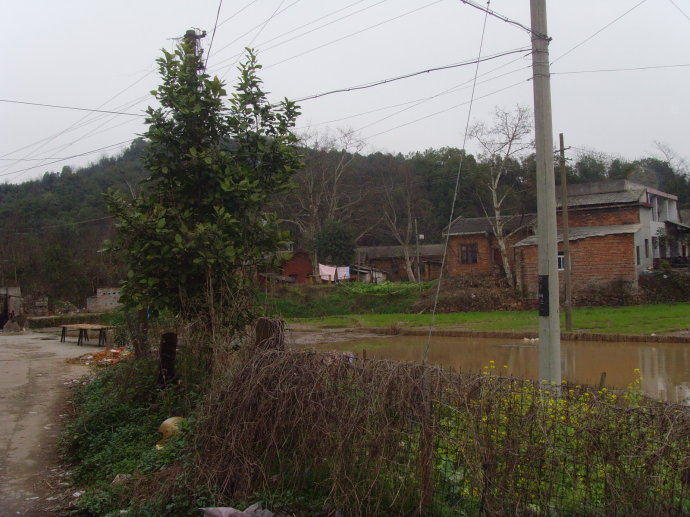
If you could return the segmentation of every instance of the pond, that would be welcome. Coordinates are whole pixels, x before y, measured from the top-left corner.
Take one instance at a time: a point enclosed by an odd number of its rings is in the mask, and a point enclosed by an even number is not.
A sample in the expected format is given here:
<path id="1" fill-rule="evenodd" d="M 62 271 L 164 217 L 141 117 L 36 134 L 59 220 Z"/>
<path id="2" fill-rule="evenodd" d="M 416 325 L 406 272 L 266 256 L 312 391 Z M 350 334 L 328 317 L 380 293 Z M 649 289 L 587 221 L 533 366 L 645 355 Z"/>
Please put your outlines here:
<path id="1" fill-rule="evenodd" d="M 642 378 L 642 389 L 648 396 L 661 400 L 690 404 L 690 344 L 562 341 L 562 378 L 577 384 L 599 385 L 602 372 L 606 372 L 605 385 L 610 388 L 624 388 L 635 379 L 635 370 L 639 368 Z M 536 379 L 538 371 L 537 343 L 516 339 L 447 337 L 433 337 L 430 348 L 430 362 L 462 371 L 479 372 L 491 361 L 495 362 L 497 373 L 515 377 Z M 306 347 L 324 350 L 349 351 L 361 356 L 365 349 L 367 358 L 411 361 L 421 361 L 427 338 L 418 336 L 387 336 L 312 345 Z"/>

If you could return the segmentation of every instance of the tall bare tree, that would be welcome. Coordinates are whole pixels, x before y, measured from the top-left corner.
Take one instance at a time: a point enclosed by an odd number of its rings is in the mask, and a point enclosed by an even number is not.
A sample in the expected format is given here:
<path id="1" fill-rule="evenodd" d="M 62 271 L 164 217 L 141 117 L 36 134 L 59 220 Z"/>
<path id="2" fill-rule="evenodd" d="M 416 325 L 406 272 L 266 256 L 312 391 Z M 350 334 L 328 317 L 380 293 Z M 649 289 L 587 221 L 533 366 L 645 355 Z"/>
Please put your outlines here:
<path id="1" fill-rule="evenodd" d="M 325 133 L 312 133 L 301 136 L 301 147 L 305 150 L 304 168 L 295 175 L 294 180 L 296 186 L 291 193 L 283 197 L 281 213 L 284 221 L 294 225 L 309 246 L 327 221 L 350 222 L 367 193 L 367 189 L 353 177 L 352 163 L 365 145 L 351 130 L 338 130 L 337 134 Z M 312 255 L 314 267 L 317 267 L 317 257 Z"/>
<path id="2" fill-rule="evenodd" d="M 481 158 L 487 166 L 488 174 L 484 183 L 489 199 L 489 206 L 480 198 L 486 216 L 489 220 L 500 251 L 504 272 L 511 287 L 515 288 L 515 281 L 509 258 L 507 240 L 525 226 L 515 222 L 521 216 L 508 217 L 503 214 L 506 202 L 513 190 L 506 180 L 510 167 L 522 153 L 534 147 L 532 139 L 532 118 L 530 110 L 523 106 L 517 105 L 511 112 L 496 106 L 491 125 L 480 122 L 473 125 L 469 134 L 481 147 Z"/>
<path id="3" fill-rule="evenodd" d="M 382 177 L 383 183 L 383 200 L 382 207 L 384 224 L 390 234 L 401 247 L 408 281 L 416 282 L 419 275 L 415 274 L 413 244 L 415 240 L 414 220 L 415 216 L 414 205 L 414 184 L 409 166 L 402 165 L 402 170 L 395 174 L 391 171 Z"/>

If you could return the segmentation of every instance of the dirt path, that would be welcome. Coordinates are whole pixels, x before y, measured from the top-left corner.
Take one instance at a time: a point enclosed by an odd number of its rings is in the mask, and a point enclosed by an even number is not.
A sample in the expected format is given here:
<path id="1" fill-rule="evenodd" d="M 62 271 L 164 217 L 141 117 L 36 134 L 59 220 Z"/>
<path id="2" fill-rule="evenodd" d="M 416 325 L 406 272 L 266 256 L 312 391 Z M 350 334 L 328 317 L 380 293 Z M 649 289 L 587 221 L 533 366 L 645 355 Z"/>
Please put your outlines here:
<path id="1" fill-rule="evenodd" d="M 76 357 L 90 351 L 93 347 L 77 347 L 74 339 L 60 344 L 58 334 L 28 332 L 5 335 L 0 332 L 0 515 L 45 516 L 60 515 L 49 509 L 55 505 L 55 497 L 66 484 L 57 474 L 57 446 L 68 389 L 64 382 L 87 373 L 85 367 L 65 363 L 66 359 Z"/>

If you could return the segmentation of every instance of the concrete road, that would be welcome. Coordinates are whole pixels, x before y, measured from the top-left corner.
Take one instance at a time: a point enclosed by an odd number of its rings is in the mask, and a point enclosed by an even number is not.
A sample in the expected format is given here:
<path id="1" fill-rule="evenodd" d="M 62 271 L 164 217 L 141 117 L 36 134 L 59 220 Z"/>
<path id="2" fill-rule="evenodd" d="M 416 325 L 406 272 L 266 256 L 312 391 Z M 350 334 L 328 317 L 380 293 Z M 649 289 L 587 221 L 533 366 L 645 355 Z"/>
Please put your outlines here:
<path id="1" fill-rule="evenodd" d="M 48 510 L 51 495 L 56 491 L 55 482 L 48 474 L 57 464 L 57 446 L 68 390 L 65 381 L 79 377 L 87 372 L 86 367 L 68 364 L 66 360 L 93 351 L 95 347 L 77 347 L 75 339 L 70 339 L 65 343 L 60 343 L 58 334 L 29 332 L 4 335 L 0 331 L 0 515 L 48 516 L 55 514 Z"/>

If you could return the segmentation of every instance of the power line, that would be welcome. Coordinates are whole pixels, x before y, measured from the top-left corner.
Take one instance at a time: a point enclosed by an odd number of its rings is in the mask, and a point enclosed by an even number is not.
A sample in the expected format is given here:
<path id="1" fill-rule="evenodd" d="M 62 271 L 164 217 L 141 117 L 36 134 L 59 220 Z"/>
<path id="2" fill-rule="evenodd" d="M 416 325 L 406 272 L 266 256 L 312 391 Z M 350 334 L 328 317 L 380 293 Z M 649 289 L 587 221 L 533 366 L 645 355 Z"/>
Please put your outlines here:
<path id="1" fill-rule="evenodd" d="M 410 73 L 394 77 L 354 86 L 342 88 L 321 93 L 311 95 L 293 100 L 298 103 L 334 94 L 366 89 L 429 73 L 437 71 L 447 70 L 479 63 L 518 53 L 522 53 L 531 50 L 528 48 L 521 48 L 503 52 L 489 56 L 462 62 L 440 66 Z"/>
<path id="2" fill-rule="evenodd" d="M 396 20 L 422 10 L 444 1 L 445 0 L 435 0 L 425 5 L 402 14 L 388 19 L 352 33 L 315 47 L 272 64 L 264 67 L 266 69 L 279 65 L 297 58 L 320 49 L 362 33 L 385 24 Z"/>
<path id="3" fill-rule="evenodd" d="M 15 229 L 5 229 L 7 228 L 0 229 L 0 232 L 5 233 L 10 233 L 16 235 L 25 235 L 35 233 L 41 230 L 57 228 L 71 226 L 103 221 L 112 219 L 116 216 L 111 216 L 102 217 L 78 221 L 56 224 L 34 227 L 30 227 Z"/>
<path id="4" fill-rule="evenodd" d="M 672 68 L 689 67 L 690 63 L 685 64 L 661 65 L 634 67 L 627 68 L 607 69 L 597 69 L 573 71 L 557 72 L 552 72 L 551 75 L 563 75 L 580 74 L 591 73 L 614 72 L 618 72 L 635 71 L 646 70 L 665 69 Z"/>
<path id="5" fill-rule="evenodd" d="M 127 140 L 117 143 L 106 146 L 82 153 L 77 154 L 52 161 L 47 163 L 18 170 L 7 173 L 7 172 L 0 174 L 0 176 L 8 176 L 35 169 L 43 167 L 64 161 L 74 158 L 83 156 L 112 148 L 126 144 L 131 142 L 131 140 Z"/>
<path id="6" fill-rule="evenodd" d="M 460 103 L 441 110 L 398 125 L 383 131 L 362 137 L 365 139 L 369 139 L 413 124 L 423 120 L 447 113 L 447 112 L 469 104 L 469 100 L 464 102 Z M 522 81 L 517 82 L 510 85 L 486 94 L 475 98 L 475 100 L 483 99 L 513 88 L 520 85 L 523 85 L 531 79 L 529 78 Z"/>
<path id="7" fill-rule="evenodd" d="M 551 38 L 544 34 L 534 31 L 529 27 L 521 23 L 511 19 L 506 16 L 501 14 L 486 7 L 486 8 L 470 0 L 460 0 L 461 2 L 485 13 L 500 20 L 518 27 L 535 36 L 541 39 L 551 40 Z"/>
<path id="8" fill-rule="evenodd" d="M 338 122 L 374 113 L 404 106 L 415 107 L 427 101 L 438 98 L 468 87 L 467 85 L 473 81 L 469 80 L 457 84 L 452 87 L 432 95 L 403 102 L 380 107 L 339 118 L 313 124 L 307 127 L 319 126 Z M 521 67 L 481 81 L 476 84 L 484 84 L 506 76 L 531 68 L 531 64 Z M 479 77 L 483 77 L 523 59 L 519 58 L 508 62 L 492 69 L 479 75 Z M 407 108 L 394 113 L 398 114 L 409 109 Z M 303 126 L 296 129 L 305 129 Z M 380 119 L 378 122 L 384 119 Z"/>
<path id="9" fill-rule="evenodd" d="M 679 7 L 674 1 L 675 0 L 669 0 L 672 5 L 688 20 L 690 21 L 690 16 Z"/>
<path id="10" fill-rule="evenodd" d="M 556 62 L 569 54 L 592 39 L 599 34 L 617 22 L 628 14 L 647 1 L 648 0 L 641 0 L 641 1 L 620 15 L 586 38 L 582 41 L 571 48 L 567 51 L 556 58 L 550 63 L 552 65 Z"/>
<path id="11" fill-rule="evenodd" d="M 252 0 L 247 4 L 243 7 L 238 10 L 230 16 L 219 23 L 218 22 L 217 27 L 219 27 L 223 25 L 227 22 L 234 18 L 245 10 L 252 5 L 258 1 L 259 0 Z"/>
<path id="12" fill-rule="evenodd" d="M 280 10 L 285 1 L 286 0 L 282 0 L 278 6 L 268 18 L 245 32 L 217 51 L 219 52 L 238 41 L 259 27 L 258 33 L 254 35 L 249 43 L 245 47 L 250 47 L 254 40 L 259 36 L 270 21 L 276 16 L 282 13 L 293 6 L 301 0 L 296 0 L 291 4 L 281 10 Z M 221 81 L 233 68 L 242 55 L 241 53 L 235 55 L 236 59 L 221 78 Z"/>
<path id="13" fill-rule="evenodd" d="M 275 44 L 266 48 L 261 48 L 266 44 L 326 18 L 338 13 L 362 2 L 366 0 L 358 0 L 354 2 L 320 17 L 260 43 L 257 46 L 263 53 L 287 43 L 293 41 L 332 24 L 350 17 L 374 7 L 390 0 L 381 0 L 373 4 L 319 26 L 297 35 L 293 37 Z M 216 66 L 236 58 L 244 54 L 241 52 L 217 62 Z M 220 49 L 215 53 L 217 54 L 224 49 L 228 47 L 241 38 L 237 38 Z"/>
<path id="14" fill-rule="evenodd" d="M 427 364 L 429 356 L 432 335 L 436 319 L 436 313 L 440 292 L 444 268 L 446 264 L 447 253 L 449 244 L 450 230 L 446 234 L 439 278 L 436 288 L 432 313 L 431 323 L 429 329 L 427 343 L 426 341 L 423 356 L 423 362 Z M 478 55 L 470 101 L 465 128 L 462 147 L 465 149 L 468 135 L 471 115 L 474 99 L 480 60 L 483 48 L 487 21 L 489 13 L 488 8 L 491 0 L 487 0 L 487 9 L 485 16 L 481 34 Z M 460 158 L 453 193 L 453 199 L 451 204 L 448 228 L 453 223 L 455 206 L 457 199 L 463 163 L 466 153 L 463 153 Z"/>
<path id="15" fill-rule="evenodd" d="M 204 68 L 205 70 L 208 63 L 208 60 L 210 56 L 211 50 L 215 36 L 218 25 L 218 21 L 220 13 L 222 6 L 223 0 L 220 0 L 215 21 L 211 39 L 207 52 L 206 60 L 204 64 Z"/>
<path id="16" fill-rule="evenodd" d="M 132 113 L 117 111 L 113 111 L 78 107 L 34 102 L 22 101 L 7 99 L 0 99 L 0 102 L 35 106 L 55 108 L 99 113 L 134 116 L 141 117 L 145 116 L 144 114 Z"/>

